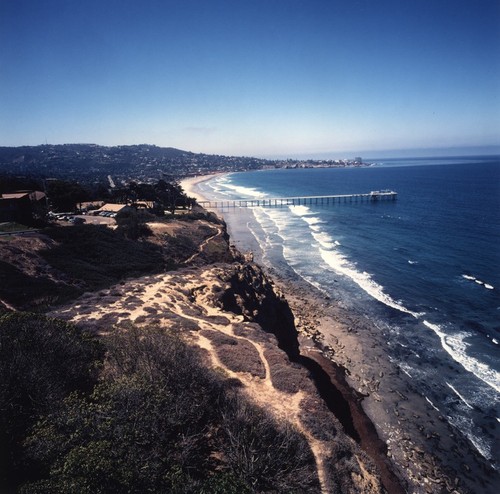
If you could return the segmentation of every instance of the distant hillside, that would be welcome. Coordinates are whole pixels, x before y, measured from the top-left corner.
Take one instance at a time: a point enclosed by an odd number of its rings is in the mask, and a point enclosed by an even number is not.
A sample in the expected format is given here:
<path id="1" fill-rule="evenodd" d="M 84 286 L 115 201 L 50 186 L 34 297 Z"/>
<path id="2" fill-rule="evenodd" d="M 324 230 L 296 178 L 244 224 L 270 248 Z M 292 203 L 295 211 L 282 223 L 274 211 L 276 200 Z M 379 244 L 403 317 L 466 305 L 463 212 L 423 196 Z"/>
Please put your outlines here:
<path id="1" fill-rule="evenodd" d="M 83 183 L 106 179 L 107 175 L 112 175 L 115 182 L 134 180 L 141 181 L 149 181 L 164 178 L 180 178 L 185 176 L 216 172 L 228 172 L 262 168 L 273 164 L 267 160 L 252 158 L 199 154 L 170 147 L 161 147 L 146 144 L 108 147 L 91 144 L 65 144 L 12 147 L 0 147 L 0 173 L 4 173 L 45 178 L 65 178 Z"/>
<path id="2" fill-rule="evenodd" d="M 353 160 L 314 160 L 310 159 L 290 160 L 268 160 L 259 158 L 216 155 L 189 152 L 170 147 L 161 147 L 146 144 L 108 147 L 91 144 L 65 144 L 13 147 L 0 147 L 0 174 L 10 174 L 40 178 L 57 178 L 86 184 L 107 181 L 110 175 L 116 185 L 126 184 L 132 181 L 153 183 L 161 179 L 171 181 L 186 177 L 221 172 L 225 173 L 269 168 L 334 167 L 365 166 L 358 157 Z"/>

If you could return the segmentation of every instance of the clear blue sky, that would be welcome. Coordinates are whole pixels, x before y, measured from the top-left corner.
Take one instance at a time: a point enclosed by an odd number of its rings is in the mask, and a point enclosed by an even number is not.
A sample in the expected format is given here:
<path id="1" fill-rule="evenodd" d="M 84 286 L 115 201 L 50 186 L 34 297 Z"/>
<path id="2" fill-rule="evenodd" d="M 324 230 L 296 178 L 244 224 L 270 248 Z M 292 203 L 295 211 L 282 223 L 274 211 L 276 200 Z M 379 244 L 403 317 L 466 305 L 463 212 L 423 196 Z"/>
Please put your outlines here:
<path id="1" fill-rule="evenodd" d="M 7 146 L 85 142 L 107 145 L 148 143 L 214 154 L 268 156 L 316 155 L 407 148 L 500 145 L 500 0 L 491 0 L 13 0 L 0 0 L 0 145 Z"/>

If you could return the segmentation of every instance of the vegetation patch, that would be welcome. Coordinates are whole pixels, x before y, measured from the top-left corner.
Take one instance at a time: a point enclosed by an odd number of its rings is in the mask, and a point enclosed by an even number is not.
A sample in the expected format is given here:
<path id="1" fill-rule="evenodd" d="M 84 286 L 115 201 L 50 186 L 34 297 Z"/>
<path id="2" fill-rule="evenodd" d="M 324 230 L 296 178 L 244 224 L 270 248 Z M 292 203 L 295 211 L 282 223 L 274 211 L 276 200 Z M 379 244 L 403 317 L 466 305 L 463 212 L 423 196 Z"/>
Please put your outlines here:
<path id="1" fill-rule="evenodd" d="M 0 232 L 8 233 L 13 232 L 25 231 L 34 229 L 33 228 L 33 227 L 13 222 L 3 222 L 5 223 L 0 223 Z"/>
<path id="2" fill-rule="evenodd" d="M 55 303 L 60 303 L 69 300 L 78 296 L 82 292 L 77 287 L 63 283 L 58 283 L 48 278 L 42 277 L 29 276 L 16 267 L 9 263 L 0 260 L 0 298 L 19 309 L 41 310 L 46 309 L 48 305 Z"/>
<path id="3" fill-rule="evenodd" d="M 164 269 L 164 261 L 160 250 L 154 245 L 147 242 L 138 242 L 127 239 L 118 233 L 106 227 L 95 225 L 76 225 L 72 227 L 55 227 L 47 229 L 46 233 L 59 244 L 41 253 L 43 257 L 54 267 L 74 278 L 83 281 L 88 289 L 98 289 L 104 286 L 108 286 L 125 277 L 138 276 L 145 273 L 160 272 Z"/>
<path id="4" fill-rule="evenodd" d="M 303 400 L 301 404 L 301 411 L 300 418 L 302 422 L 317 440 L 328 441 L 337 440 L 338 432 L 337 433 L 338 427 L 341 427 L 326 406 L 323 401 L 315 397 L 308 397 Z"/>
<path id="5" fill-rule="evenodd" d="M 154 327 L 139 329 L 129 327 L 116 330 L 102 341 L 108 351 L 97 383 L 94 372 L 100 368 L 92 362 L 103 362 L 103 353 L 93 340 L 76 339 L 71 345 L 51 345 L 47 350 L 51 358 L 58 356 L 58 362 L 73 364 L 76 348 L 87 348 L 78 361 L 80 366 L 71 365 L 67 372 L 57 373 L 57 366 L 39 375 L 43 383 L 23 379 L 44 405 L 31 414 L 24 414 L 22 428 L 10 432 L 10 438 L 23 460 L 16 464 L 17 470 L 12 470 L 12 456 L 1 471 L 10 473 L 10 487 L 22 493 L 45 492 L 70 492 L 93 493 L 126 492 L 221 493 L 236 494 L 258 492 L 318 492 L 319 485 L 313 456 L 305 439 L 292 427 L 277 424 L 266 412 L 248 403 L 238 394 L 239 384 L 233 380 L 224 380 L 202 365 L 199 353 L 174 336 Z M 33 365 L 43 370 L 47 357 L 41 359 L 35 351 L 30 359 L 15 367 L 13 376 L 32 376 Z M 16 392 L 15 379 L 2 380 L 2 399 Z M 55 339 L 79 334 L 76 329 L 61 322 L 62 326 Z M 13 367 L 8 353 L 1 351 L 2 377 Z M 34 332 L 40 328 L 33 316 L 24 316 Z M 26 338 L 17 342 L 19 349 L 30 344 Z M 9 331 L 9 338 L 15 340 L 15 332 Z M 39 400 L 32 402 L 28 403 L 39 407 Z M 27 400 L 19 399 L 22 408 Z M 54 388 L 59 392 L 45 394 Z M 63 378 L 63 386 L 55 386 Z M 5 316 L 0 321 L 6 325 Z"/>
<path id="6" fill-rule="evenodd" d="M 274 335 L 270 333 L 263 331 L 262 327 L 256 323 L 249 322 L 245 322 L 245 324 L 240 324 L 235 326 L 234 331 L 234 335 L 249 338 L 256 342 L 264 344 L 267 346 L 277 346 L 277 341 Z"/>
<path id="7" fill-rule="evenodd" d="M 211 340 L 214 345 L 217 355 L 222 364 L 234 372 L 247 372 L 256 377 L 263 379 L 266 377 L 266 371 L 259 354 L 256 348 L 250 341 L 231 337 L 217 331 L 205 330 L 201 333 Z"/>
<path id="8" fill-rule="evenodd" d="M 270 367 L 271 380 L 274 387 L 279 390 L 288 393 L 293 394 L 301 390 L 305 390 L 310 392 L 314 392 L 314 388 L 308 376 L 308 372 L 299 364 L 290 362 L 286 354 L 276 347 L 269 346 L 264 353 Z"/>
<path id="9" fill-rule="evenodd" d="M 224 325 L 228 326 L 230 325 L 230 321 L 227 317 L 223 316 L 214 315 L 205 316 L 207 320 L 214 324 L 220 325 Z"/>
<path id="10" fill-rule="evenodd" d="M 92 388 L 97 379 L 97 375 L 104 353 L 102 345 L 88 334 L 62 321 L 40 315 L 21 313 L 11 313 L 0 316 L 0 492 L 13 492 L 16 485 L 31 478 L 40 471 L 38 464 L 26 463 L 23 441 L 29 431 L 41 417 L 59 410 L 65 397 L 75 390 L 87 391 Z"/>

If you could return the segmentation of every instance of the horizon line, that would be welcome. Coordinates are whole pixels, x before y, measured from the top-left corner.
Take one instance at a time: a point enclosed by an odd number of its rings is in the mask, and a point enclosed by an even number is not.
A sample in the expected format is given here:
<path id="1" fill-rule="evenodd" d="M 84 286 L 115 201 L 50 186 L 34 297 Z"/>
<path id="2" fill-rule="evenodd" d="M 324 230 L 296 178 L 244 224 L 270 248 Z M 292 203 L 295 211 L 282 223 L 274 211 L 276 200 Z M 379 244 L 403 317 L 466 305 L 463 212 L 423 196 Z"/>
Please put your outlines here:
<path id="1" fill-rule="evenodd" d="M 367 156 L 371 159 L 417 158 L 446 157 L 484 155 L 495 155 L 500 154 L 500 144 L 494 144 L 467 146 L 457 146 L 405 148 L 367 149 L 359 151 L 348 150 L 336 151 L 320 151 L 316 152 L 287 154 L 279 153 L 274 154 L 264 153 L 258 153 L 253 155 L 237 154 L 225 154 L 218 152 L 207 152 L 186 150 L 169 145 L 161 145 L 150 143 L 112 144 L 100 144 L 93 142 L 80 142 L 46 143 L 34 144 L 23 144 L 15 146 L 9 145 L 0 145 L 0 147 L 9 148 L 52 146 L 68 146 L 75 145 L 105 147 L 118 147 L 152 146 L 164 149 L 174 149 L 186 153 L 245 158 L 254 158 L 272 161 L 283 160 L 311 160 L 315 161 L 328 160 L 351 160 L 357 157 Z"/>

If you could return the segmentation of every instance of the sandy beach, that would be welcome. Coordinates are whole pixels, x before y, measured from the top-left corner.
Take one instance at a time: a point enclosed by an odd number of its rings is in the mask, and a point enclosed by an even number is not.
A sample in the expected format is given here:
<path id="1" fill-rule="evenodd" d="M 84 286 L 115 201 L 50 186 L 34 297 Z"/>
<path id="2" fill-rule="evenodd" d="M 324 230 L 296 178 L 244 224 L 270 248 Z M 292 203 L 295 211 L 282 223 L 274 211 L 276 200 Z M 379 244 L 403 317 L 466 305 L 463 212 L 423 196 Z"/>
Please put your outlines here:
<path id="1" fill-rule="evenodd" d="M 216 176 L 225 175 L 221 173 L 216 174 L 202 175 L 194 177 L 189 177 L 182 180 L 180 184 L 184 191 L 189 197 L 193 197 L 198 201 L 203 201 L 208 199 L 203 196 L 199 189 L 198 185 L 216 177 Z"/>
<path id="2" fill-rule="evenodd" d="M 378 435 L 386 445 L 387 456 L 398 476 L 407 486 L 408 492 L 472 492 L 492 493 L 496 492 L 498 476 L 464 440 L 458 437 L 446 419 L 416 389 L 411 379 L 390 361 L 385 342 L 374 322 L 362 314 L 353 313 L 336 300 L 327 296 L 283 266 L 271 266 L 247 227 L 253 216 L 250 210 L 238 209 L 230 212 L 216 212 L 226 220 L 231 240 L 242 253 L 249 253 L 264 268 L 287 300 L 294 314 L 296 326 L 300 334 L 301 352 L 308 355 L 319 355 L 332 362 L 361 404 L 362 409 L 371 420 Z M 205 176 L 183 181 L 182 185 L 193 197 L 201 197 L 195 186 L 214 177 Z"/>

